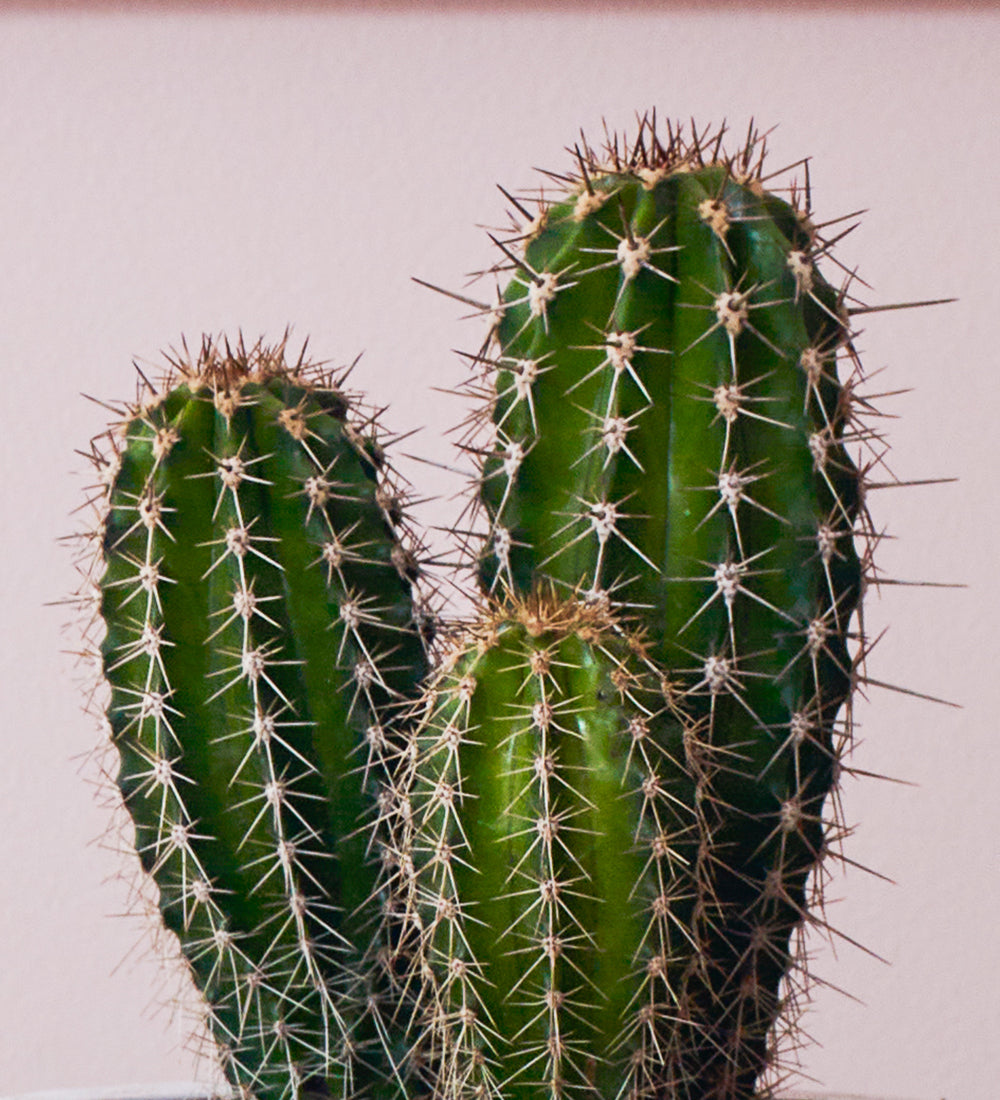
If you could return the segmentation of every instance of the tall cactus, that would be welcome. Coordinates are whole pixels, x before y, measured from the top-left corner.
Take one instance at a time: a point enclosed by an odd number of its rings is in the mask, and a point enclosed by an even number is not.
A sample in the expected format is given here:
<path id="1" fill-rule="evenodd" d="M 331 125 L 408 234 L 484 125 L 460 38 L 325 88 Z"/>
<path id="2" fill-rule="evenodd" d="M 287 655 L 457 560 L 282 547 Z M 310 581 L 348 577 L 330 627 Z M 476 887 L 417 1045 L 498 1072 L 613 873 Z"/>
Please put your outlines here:
<path id="1" fill-rule="evenodd" d="M 611 141 L 603 154 L 577 146 L 575 173 L 555 177 L 565 193 L 553 202 L 510 198 L 524 222 L 508 240 L 493 238 L 503 255 L 495 270 L 509 275 L 481 361 L 483 406 L 474 426 L 490 426 L 478 492 L 489 534 L 478 564 L 481 586 L 488 594 L 530 594 L 540 583 L 630 608 L 646 628 L 649 653 L 674 679 L 695 730 L 679 763 L 699 830 L 690 865 L 697 896 L 690 933 L 694 948 L 682 981 L 674 986 L 676 1016 L 691 1023 L 683 1081 L 670 1096 L 727 1100 L 749 1097 L 773 1057 L 771 1033 L 794 978 L 794 937 L 808 911 L 810 875 L 828 847 L 827 805 L 850 728 L 853 616 L 862 594 L 863 570 L 854 536 L 865 529 L 864 478 L 847 449 L 870 438 L 858 420 L 858 368 L 845 301 L 818 270 L 833 244 L 812 221 L 808 188 L 780 196 L 765 189 L 764 142 L 754 132 L 733 156 L 722 151 L 722 134 L 689 137 L 644 118 L 633 144 Z"/>
<path id="2" fill-rule="evenodd" d="M 411 589 L 419 568 L 405 537 L 400 500 L 372 420 L 361 418 L 338 377 L 302 360 L 286 360 L 285 346 L 230 347 L 205 340 L 196 357 L 175 357 L 162 387 L 147 386 L 95 457 L 104 481 L 100 612 L 107 627 L 101 649 L 110 698 L 106 712 L 121 762 L 117 780 L 135 825 L 136 848 L 159 889 L 159 906 L 203 992 L 227 1077 L 244 1097 L 296 1099 L 302 1090 L 339 1097 L 391 1089 L 399 1052 L 379 1042 L 379 980 L 372 943 L 379 935 L 378 907 L 372 905 L 379 856 L 373 832 L 396 715 L 426 670 Z"/>

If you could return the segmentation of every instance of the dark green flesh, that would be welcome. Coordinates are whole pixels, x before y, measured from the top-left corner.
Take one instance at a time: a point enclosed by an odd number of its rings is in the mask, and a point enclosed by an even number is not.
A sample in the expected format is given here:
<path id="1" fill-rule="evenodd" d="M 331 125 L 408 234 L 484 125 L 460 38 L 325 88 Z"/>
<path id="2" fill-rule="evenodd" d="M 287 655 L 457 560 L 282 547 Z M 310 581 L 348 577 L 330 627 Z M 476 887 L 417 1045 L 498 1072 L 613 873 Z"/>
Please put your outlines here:
<path id="1" fill-rule="evenodd" d="M 599 210 L 576 222 L 571 201 L 551 208 L 543 231 L 525 250 L 525 264 L 535 273 L 559 273 L 560 289 L 542 319 L 519 301 L 533 277 L 526 268 L 514 276 L 498 335 L 496 423 L 502 426 L 499 450 L 486 460 L 481 492 L 492 526 L 508 529 L 513 544 L 506 564 L 489 549 L 480 563 L 483 589 L 527 593 L 544 578 L 572 590 L 607 589 L 648 627 L 652 653 L 672 671 L 688 706 L 701 721 L 701 828 L 713 855 L 697 862 L 704 918 L 698 930 L 700 958 L 678 999 L 701 1024 L 703 1037 L 689 1053 L 685 1097 L 749 1097 L 768 1057 L 766 1036 L 778 1013 L 778 985 L 790 964 L 790 939 L 806 909 L 806 877 L 822 852 L 824 802 L 832 787 L 842 734 L 837 714 L 851 691 L 848 623 L 860 597 L 861 568 L 852 537 L 859 506 L 859 473 L 844 447 L 846 395 L 838 380 L 834 352 L 849 342 L 836 293 L 814 268 L 811 290 L 797 289 L 788 254 L 811 249 L 808 231 L 789 204 L 729 179 L 721 166 L 668 175 L 648 191 L 631 175 L 593 179 L 594 189 L 614 192 Z M 621 374 L 612 415 L 628 418 L 627 453 L 610 454 L 599 438 L 613 371 L 602 362 L 604 334 L 638 332 L 633 377 Z M 649 234 L 655 250 L 652 265 L 627 281 L 619 264 L 586 271 L 616 256 L 584 249 L 615 247 L 627 224 L 634 239 Z M 735 374 L 726 331 L 717 325 L 712 300 L 724 291 L 750 291 L 748 324 L 734 338 Z M 583 507 L 613 501 L 623 515 L 602 550 Z M 718 478 L 730 470 L 752 477 L 734 520 L 718 489 Z M 746 563 L 730 614 L 711 574 L 725 562 Z M 712 399 L 716 388 L 735 382 L 748 399 L 729 428 Z M 700 202 L 723 199 L 732 219 L 724 242 L 698 214 Z M 532 386 L 532 405 L 516 394 L 514 364 L 527 358 L 544 367 Z M 799 357 L 810 347 L 828 356 L 821 378 L 811 387 Z M 512 479 L 503 470 L 503 447 L 518 441 L 526 454 Z M 810 436 L 829 425 L 828 451 L 821 470 L 810 447 Z M 834 530 L 836 552 L 824 562 L 816 539 L 822 524 Z M 707 661 L 728 661 L 728 677 L 713 692 Z M 812 654 L 806 632 L 814 620 L 829 629 Z M 791 738 L 795 715 L 809 719 L 805 739 Z M 782 806 L 796 817 L 792 829 L 781 829 Z"/>
<path id="2" fill-rule="evenodd" d="M 106 524 L 102 611 L 107 626 L 102 655 L 112 694 L 107 714 L 121 759 L 119 783 L 133 820 L 142 865 L 156 877 L 164 922 L 176 934 L 208 1002 L 215 1036 L 231 1056 L 226 1068 L 234 1084 L 250 1085 L 259 1098 L 296 1096 L 298 1081 L 331 1065 L 329 1088 L 339 1094 L 346 1073 L 364 1076 L 370 1025 L 356 1022 L 365 992 L 357 966 L 378 931 L 362 906 L 377 887 L 371 842 L 379 773 L 364 768 L 373 707 L 395 703 L 425 671 L 421 644 L 412 628 L 410 588 L 389 557 L 397 543 L 375 499 L 377 471 L 366 450 L 347 438 L 343 415 L 324 411 L 331 397 L 273 377 L 244 385 L 241 404 L 226 422 L 206 388 L 195 395 L 183 384 L 129 424 Z M 332 572 L 320 559 L 332 528 L 359 549 L 357 559 Z M 339 613 L 348 591 L 373 611 L 372 619 L 347 636 Z M 381 663 L 381 678 L 366 693 L 353 678 L 362 643 Z M 237 455 L 247 464 L 235 499 L 219 478 L 216 461 Z M 308 449 L 277 422 L 278 414 L 300 405 L 309 425 Z M 337 484 L 334 497 L 311 507 L 302 486 L 319 472 Z M 150 490 L 160 498 L 161 524 L 148 529 L 135 506 Z M 241 557 L 225 550 L 226 531 L 242 526 L 249 531 L 252 550 Z M 259 611 L 246 620 L 234 610 L 234 591 L 246 584 Z M 265 665 L 260 676 L 241 675 L 241 655 L 264 647 Z M 163 718 L 137 710 L 144 692 L 165 693 Z M 154 594 L 137 583 L 140 563 L 156 564 L 161 578 Z M 179 438 L 157 463 L 152 447 L 156 432 L 171 428 Z M 157 656 L 138 646 L 144 625 L 161 632 Z M 254 737 L 257 710 L 277 723 L 270 738 Z M 342 1046 L 347 1035 L 362 1048 L 357 1066 L 344 1060 Z M 163 760 L 169 760 L 170 781 L 162 781 Z"/>

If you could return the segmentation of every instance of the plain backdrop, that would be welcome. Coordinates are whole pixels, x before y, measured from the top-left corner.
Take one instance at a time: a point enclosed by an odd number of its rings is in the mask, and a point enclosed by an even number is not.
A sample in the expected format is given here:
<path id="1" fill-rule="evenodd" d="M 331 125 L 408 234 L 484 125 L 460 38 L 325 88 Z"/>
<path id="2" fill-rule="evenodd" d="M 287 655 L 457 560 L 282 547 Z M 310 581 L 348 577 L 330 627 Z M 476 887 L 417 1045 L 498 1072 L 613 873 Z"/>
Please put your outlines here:
<path id="1" fill-rule="evenodd" d="M 860 343 L 875 391 L 910 391 L 884 399 L 892 472 L 902 480 L 960 479 L 872 495 L 886 575 L 907 580 L 964 583 L 968 588 L 889 586 L 871 597 L 867 627 L 879 640 L 870 664 L 877 679 L 962 703 L 961 711 L 877 687 L 861 705 L 856 768 L 907 782 L 850 779 L 843 790 L 851 859 L 895 880 L 895 886 L 854 868 L 831 884 L 830 920 L 891 965 L 840 941 L 810 938 L 819 986 L 807 1017 L 802 1086 L 926 1100 L 995 1100 L 1000 1075 L 1000 751 L 998 370 L 1000 17 L 990 10 L 607 7 L 517 7 L 237 9 L 0 8 L 0 512 L 2 516 L 0 778 L 0 1095 L 54 1087 L 206 1080 L 187 1043 L 184 1018 L 163 1005 L 175 992 L 134 920 L 113 917 L 129 907 L 129 864 L 103 842 L 110 816 L 91 786 L 86 756 L 100 734 L 82 710 L 69 608 L 54 604 L 74 586 L 70 552 L 56 540 L 76 528 L 88 474 L 75 452 L 104 426 L 105 410 L 81 397 L 128 398 L 134 394 L 133 358 L 155 363 L 161 348 L 204 332 L 308 338 L 315 355 L 341 364 L 365 351 L 354 376 L 398 432 L 423 428 L 403 449 L 435 462 L 454 461 L 443 434 L 466 410 L 432 389 L 460 383 L 468 369 L 451 348 L 474 348 L 483 332 L 460 305 L 412 283 L 411 275 L 455 288 L 494 258 L 482 225 L 505 223 L 505 202 L 494 186 L 534 187 L 533 165 L 563 170 L 580 127 L 595 139 L 654 105 L 663 116 L 768 127 L 774 168 L 808 155 L 818 218 L 868 209 L 839 255 L 871 285 L 871 303 L 957 296 L 956 305 L 867 315 Z M 458 484 L 431 466 L 400 460 L 423 495 L 447 497 Z M 425 523 L 444 524 L 456 505 L 444 498 L 420 508 Z"/>

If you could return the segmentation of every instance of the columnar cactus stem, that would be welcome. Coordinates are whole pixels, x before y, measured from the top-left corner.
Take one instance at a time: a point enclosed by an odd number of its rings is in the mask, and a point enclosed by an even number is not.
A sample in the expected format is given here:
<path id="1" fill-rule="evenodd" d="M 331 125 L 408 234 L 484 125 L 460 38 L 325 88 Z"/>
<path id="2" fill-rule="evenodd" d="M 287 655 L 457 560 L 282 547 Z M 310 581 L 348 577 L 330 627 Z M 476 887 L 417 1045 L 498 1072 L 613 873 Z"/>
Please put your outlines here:
<path id="1" fill-rule="evenodd" d="M 428 716 L 415 735 L 406 800 L 409 837 L 401 863 L 411 863 L 409 913 L 418 943 L 413 952 L 432 978 L 425 996 L 425 1053 L 436 1070 L 434 1097 L 560 1097 L 581 1092 L 600 1096 L 670 1094 L 681 1060 L 674 989 L 690 951 L 688 918 L 694 899 L 684 860 L 696 830 L 681 761 L 689 728 L 665 681 L 650 667 L 640 638 L 627 634 L 607 609 L 545 594 L 493 608 L 457 645 L 431 683 Z"/>
<path id="2" fill-rule="evenodd" d="M 483 455 L 479 497 L 489 528 L 478 571 L 484 592 L 528 594 L 541 582 L 627 607 L 641 616 L 651 656 L 672 672 L 699 732 L 679 766 L 692 780 L 702 845 L 692 867 L 699 895 L 691 932 L 696 948 L 686 980 L 676 988 L 678 1013 L 696 1023 L 683 1097 L 746 1098 L 771 1058 L 768 1036 L 781 1008 L 781 982 L 792 966 L 791 939 L 807 911 L 807 879 L 827 846 L 826 803 L 848 735 L 854 658 L 848 646 L 862 591 L 862 567 L 854 536 L 866 533 L 862 475 L 847 449 L 873 438 L 858 422 L 857 371 L 845 293 L 834 290 L 818 269 L 833 245 L 812 222 L 807 189 L 783 198 L 765 189 L 763 142 L 754 132 L 735 156 L 722 152 L 722 136 L 682 138 L 679 129 L 663 136 L 647 118 L 627 149 L 612 141 L 603 155 L 577 147 L 575 174 L 557 177 L 566 194 L 529 212 L 527 199 L 512 200 L 525 224 L 498 245 L 509 280 L 494 315 L 493 346 L 481 354 L 483 406 L 474 426 L 487 422 L 493 433 Z"/>
<path id="3" fill-rule="evenodd" d="M 304 362 L 286 361 L 284 347 L 220 347 L 207 340 L 195 359 L 176 358 L 163 385 L 128 408 L 98 462 L 105 482 L 101 611 L 107 630 L 101 647 L 110 696 L 107 715 L 121 762 L 118 782 L 133 820 L 141 862 L 156 880 L 163 920 L 176 934 L 205 999 L 228 1077 L 248 1097 L 297 1097 L 303 1085 L 351 1095 L 394 1071 L 387 1051 L 364 1049 L 374 1036 L 372 979 L 360 966 L 378 927 L 369 907 L 376 884 L 375 819 L 396 714 L 426 670 L 410 587 L 419 569 L 403 538 L 400 501 L 371 422 L 360 421 L 338 378 Z"/>

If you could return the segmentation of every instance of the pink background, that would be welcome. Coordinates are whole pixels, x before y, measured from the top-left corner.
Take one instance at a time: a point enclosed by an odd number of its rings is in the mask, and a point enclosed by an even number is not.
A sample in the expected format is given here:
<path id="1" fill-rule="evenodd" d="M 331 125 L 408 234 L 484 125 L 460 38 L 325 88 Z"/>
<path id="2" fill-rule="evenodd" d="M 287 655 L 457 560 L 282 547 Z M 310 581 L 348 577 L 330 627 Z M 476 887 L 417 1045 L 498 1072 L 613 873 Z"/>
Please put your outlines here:
<path id="1" fill-rule="evenodd" d="M 279 335 L 289 322 L 318 356 L 344 362 L 366 351 L 353 380 L 385 404 L 394 430 L 427 427 L 406 449 L 443 463 L 453 460 L 440 434 L 463 416 L 460 403 L 430 391 L 464 379 L 465 366 L 449 349 L 474 347 L 481 332 L 459 306 L 410 282 L 411 274 L 454 287 L 494 258 L 480 225 L 503 223 L 504 202 L 493 184 L 534 185 L 533 164 L 560 170 L 581 125 L 593 138 L 655 104 L 662 115 L 778 126 L 770 141 L 775 168 L 811 153 L 815 203 L 820 220 L 864 207 L 870 211 L 839 252 L 873 287 L 873 302 L 957 295 L 957 305 L 867 316 L 861 344 L 875 390 L 915 390 L 886 400 L 893 469 L 903 480 L 958 476 L 959 484 L 877 493 L 872 508 L 889 533 L 881 563 L 891 577 L 968 583 L 969 589 L 889 587 L 868 607 L 869 632 L 890 628 L 871 659 L 878 678 L 964 703 L 960 711 L 875 689 L 861 709 L 857 767 L 916 785 L 849 780 L 842 799 L 857 828 L 847 854 L 895 879 L 895 886 L 853 870 L 831 886 L 830 920 L 893 964 L 814 936 L 815 972 L 865 1003 L 821 987 L 805 1023 L 817 1043 L 803 1051 L 803 1070 L 829 1089 L 931 1100 L 994 1100 L 1000 1075 L 1000 807 L 998 525 L 998 133 L 1000 15 L 988 9 L 672 7 L 488 7 L 239 7 L 135 6 L 0 7 L 0 367 L 8 393 L 0 409 L 3 514 L 2 664 L 7 703 L 0 730 L 0 1095 L 61 1086 L 204 1080 L 185 1044 L 185 1022 L 159 1004 L 172 994 L 134 921 L 108 918 L 129 906 L 122 859 L 100 841 L 110 820 L 79 769 L 98 734 L 81 711 L 65 608 L 43 606 L 73 587 L 69 555 L 55 540 L 72 529 L 87 476 L 73 451 L 103 427 L 103 410 L 78 396 L 127 397 L 134 393 L 131 360 L 203 331 Z M 404 468 L 432 492 L 448 494 L 455 484 L 412 461 Z M 444 522 L 454 508 L 445 501 L 421 509 L 425 522 Z"/>

